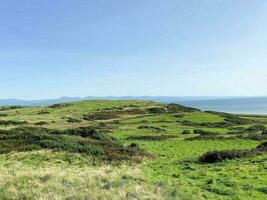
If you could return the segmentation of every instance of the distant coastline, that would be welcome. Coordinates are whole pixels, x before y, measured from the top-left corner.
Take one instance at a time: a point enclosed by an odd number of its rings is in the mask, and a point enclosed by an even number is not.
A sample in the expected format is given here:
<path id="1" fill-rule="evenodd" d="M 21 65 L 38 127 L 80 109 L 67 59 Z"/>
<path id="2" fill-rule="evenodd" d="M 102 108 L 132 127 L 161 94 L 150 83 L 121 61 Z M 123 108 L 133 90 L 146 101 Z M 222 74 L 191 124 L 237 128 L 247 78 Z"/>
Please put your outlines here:
<path id="1" fill-rule="evenodd" d="M 58 103 L 71 102 L 85 100 L 138 100 L 155 101 L 165 103 L 176 103 L 181 104 L 187 106 L 198 108 L 205 111 L 216 111 L 232 113 L 236 114 L 259 115 L 267 115 L 267 97 L 215 97 L 209 96 L 189 97 L 191 96 L 185 97 L 161 96 L 124 96 L 120 97 L 112 96 L 101 97 L 89 96 L 84 98 L 76 97 L 63 97 L 56 99 L 32 100 L 8 99 L 0 99 L 0 106 L 16 105 L 27 106 L 43 106 L 50 105 Z"/>

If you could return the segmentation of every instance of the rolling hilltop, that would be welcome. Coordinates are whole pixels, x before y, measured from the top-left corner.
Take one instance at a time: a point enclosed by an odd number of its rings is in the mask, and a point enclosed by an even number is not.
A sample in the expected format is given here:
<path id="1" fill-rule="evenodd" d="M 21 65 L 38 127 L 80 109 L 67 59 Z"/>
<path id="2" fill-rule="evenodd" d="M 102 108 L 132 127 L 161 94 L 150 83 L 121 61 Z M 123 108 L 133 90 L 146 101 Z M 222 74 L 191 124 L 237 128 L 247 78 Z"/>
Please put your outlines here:
<path id="1" fill-rule="evenodd" d="M 0 199 L 127 199 L 266 199 L 267 195 L 267 143 L 267 116 L 243 116 L 217 112 L 204 112 L 198 109 L 187 107 L 177 104 L 163 104 L 155 102 L 136 100 L 91 100 L 56 104 L 45 106 L 24 107 L 20 106 L 8 106 L 0 108 L 0 189 Z"/>

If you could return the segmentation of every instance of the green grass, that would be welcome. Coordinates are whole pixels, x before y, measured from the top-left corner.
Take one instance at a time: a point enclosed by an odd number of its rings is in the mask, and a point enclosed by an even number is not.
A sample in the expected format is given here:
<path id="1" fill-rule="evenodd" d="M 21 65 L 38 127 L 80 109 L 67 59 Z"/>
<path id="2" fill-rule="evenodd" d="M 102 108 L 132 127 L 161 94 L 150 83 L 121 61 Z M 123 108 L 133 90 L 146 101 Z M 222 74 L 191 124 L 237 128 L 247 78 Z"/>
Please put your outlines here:
<path id="1" fill-rule="evenodd" d="M 0 125 L 0 129 L 9 130 L 0 135 L 0 171 L 0 199 L 141 199 L 259 199 L 267 199 L 267 154 L 263 153 L 259 155 L 211 164 L 203 164 L 198 161 L 198 157 L 209 151 L 216 150 L 240 150 L 253 149 L 264 141 L 266 137 L 258 137 L 258 141 L 247 136 L 257 134 L 261 136 L 259 130 L 248 132 L 247 128 L 257 124 L 267 125 L 266 116 L 231 116 L 215 113 L 209 113 L 172 106 L 172 111 L 169 112 L 167 107 L 158 103 L 139 101 L 83 101 L 48 107 L 31 107 L 12 109 L 0 111 L 0 121 L 27 121 L 27 126 L 48 128 L 55 130 L 60 134 L 46 133 L 35 131 L 32 135 L 28 135 L 29 141 L 22 140 L 18 137 L 12 139 L 12 134 L 17 136 L 17 132 L 11 132 L 19 125 Z M 80 152 L 78 146 L 84 144 L 99 148 L 108 157 L 115 156 L 109 148 L 125 150 L 115 151 L 117 156 L 126 154 L 131 158 L 134 154 L 129 153 L 128 148 L 137 148 L 141 153 L 137 163 L 127 159 L 118 159 L 115 163 L 108 159 L 100 159 L 101 154 L 95 154 Z M 216 138 L 202 138 L 193 132 L 196 128 L 216 133 Z M 32 140 L 36 136 L 55 142 L 48 148 L 39 145 L 40 141 Z M 83 132 L 81 127 L 89 127 L 97 129 L 97 132 Z M 37 145 L 38 148 L 19 149 L 20 145 Z M 240 127 L 244 129 L 235 134 L 228 134 L 235 127 Z M 213 126 L 228 120 L 229 124 L 218 127 Z M 96 118 L 84 119 L 84 115 L 97 116 Z M 65 142 L 69 144 L 65 148 L 57 148 Z M 190 130 L 192 134 L 181 134 L 185 130 Z M 181 124 L 184 121 L 192 122 L 192 125 Z M 161 111 L 154 114 L 155 109 Z M 8 147 L 10 151 L 2 151 Z"/>

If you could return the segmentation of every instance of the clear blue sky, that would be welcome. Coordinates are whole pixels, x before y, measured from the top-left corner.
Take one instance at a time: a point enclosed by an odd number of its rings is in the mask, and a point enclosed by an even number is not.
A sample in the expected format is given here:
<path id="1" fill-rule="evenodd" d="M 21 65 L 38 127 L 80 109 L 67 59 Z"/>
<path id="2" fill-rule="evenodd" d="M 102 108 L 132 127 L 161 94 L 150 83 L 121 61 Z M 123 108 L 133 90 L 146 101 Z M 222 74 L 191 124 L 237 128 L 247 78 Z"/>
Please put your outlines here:
<path id="1" fill-rule="evenodd" d="M 0 98 L 20 98 L 29 99 L 52 98 L 63 96 L 149 95 L 190 96 L 233 96 L 245 95 L 254 96 L 267 94 L 267 0 L 111 0 L 46 0 L 42 1 L 30 0 L 1 0 L 0 13 Z"/>

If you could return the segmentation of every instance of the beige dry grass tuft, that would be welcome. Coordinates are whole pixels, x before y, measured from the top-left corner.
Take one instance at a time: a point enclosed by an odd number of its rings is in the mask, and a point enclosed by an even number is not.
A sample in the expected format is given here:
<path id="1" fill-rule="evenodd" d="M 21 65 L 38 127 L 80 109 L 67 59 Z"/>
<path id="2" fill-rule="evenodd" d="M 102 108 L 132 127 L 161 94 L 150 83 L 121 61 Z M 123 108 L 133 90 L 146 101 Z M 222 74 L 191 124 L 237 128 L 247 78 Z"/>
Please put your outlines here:
<path id="1" fill-rule="evenodd" d="M 99 199 L 162 199 L 161 195 L 158 189 L 147 185 L 144 181 L 138 166 L 129 166 L 125 165 L 117 166 L 112 166 L 108 165 L 102 166 L 93 166 L 83 161 L 90 159 L 77 154 L 73 154 L 62 152 L 57 153 L 50 151 L 34 151 L 36 152 L 12 153 L 0 156 L 0 199 L 13 199 L 22 200 L 20 199 L 57 200 L 66 199 L 70 200 Z"/>

